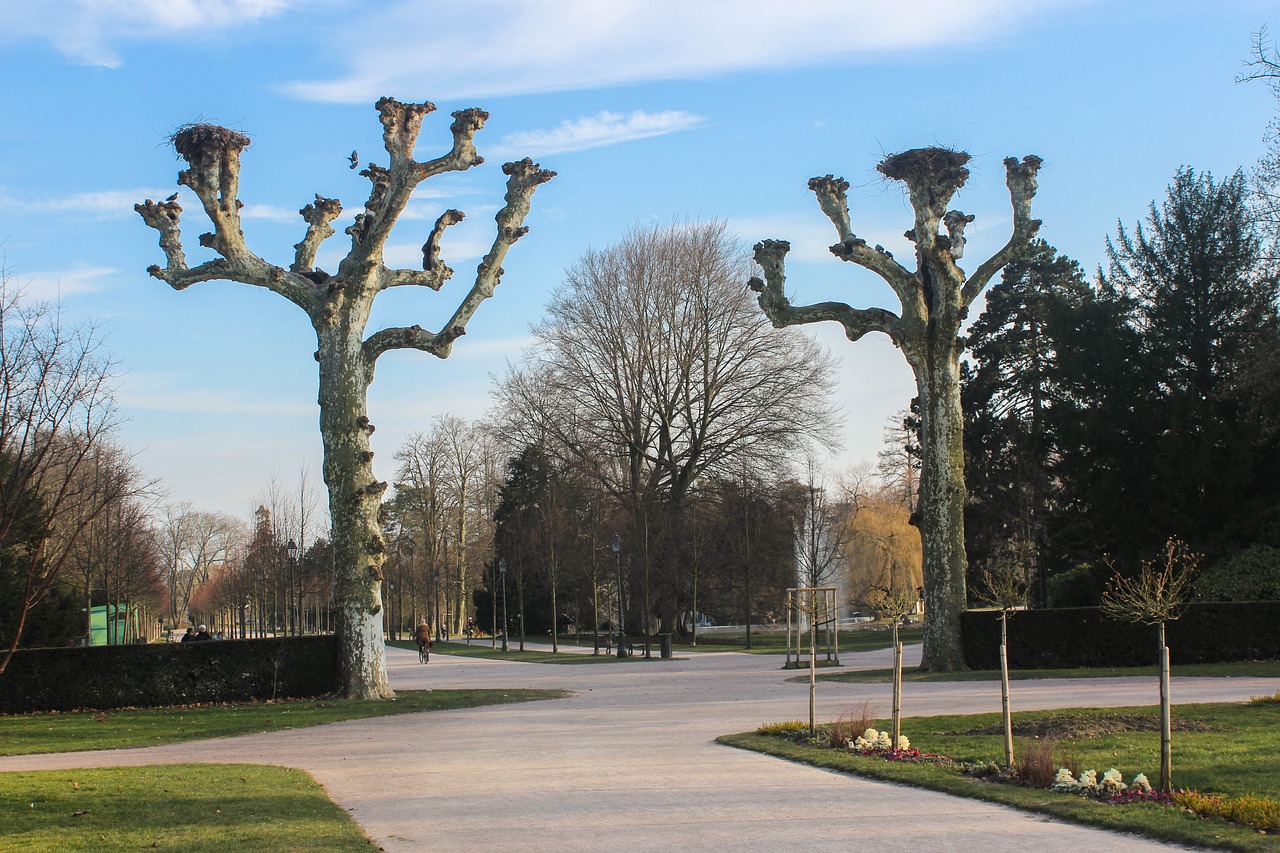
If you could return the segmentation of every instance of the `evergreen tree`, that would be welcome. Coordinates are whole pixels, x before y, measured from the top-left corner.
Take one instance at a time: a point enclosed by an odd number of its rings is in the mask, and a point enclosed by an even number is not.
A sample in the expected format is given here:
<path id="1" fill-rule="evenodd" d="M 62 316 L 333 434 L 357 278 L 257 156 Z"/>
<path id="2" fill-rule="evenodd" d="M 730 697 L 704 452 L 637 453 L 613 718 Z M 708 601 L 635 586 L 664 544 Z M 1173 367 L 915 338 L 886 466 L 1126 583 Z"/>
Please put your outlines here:
<path id="1" fill-rule="evenodd" d="M 1113 365 L 1127 362 L 1135 348 L 1132 334 L 1127 332 L 1125 306 L 1105 290 L 1094 291 L 1077 262 L 1060 255 L 1044 240 L 1034 240 L 1026 252 L 1005 268 L 1001 281 L 989 291 L 985 310 L 969 331 L 973 362 L 966 366 L 962 390 L 966 420 L 966 479 L 971 497 L 966 516 L 967 541 L 974 565 L 980 568 L 1011 549 L 1029 556 L 1025 580 L 1032 584 L 1032 600 L 1045 605 L 1047 576 L 1090 556 L 1078 548 L 1095 537 L 1081 534 L 1097 521 L 1091 497 L 1111 472 L 1124 468 L 1122 447 L 1129 437 L 1112 416 L 1117 400 L 1130 400 L 1137 391 Z M 1097 457 L 1105 449 L 1105 462 Z"/>
<path id="2" fill-rule="evenodd" d="M 1121 225 L 1114 242 L 1108 241 L 1109 272 L 1099 278 L 1132 302 L 1134 324 L 1143 341 L 1139 373 L 1148 393 L 1140 418 L 1150 424 L 1139 450 L 1151 474 L 1140 496 L 1147 516 L 1157 521 L 1143 531 L 1145 551 L 1175 533 L 1210 553 L 1233 547 L 1234 542 L 1261 532 L 1254 519 L 1268 508 L 1274 519 L 1275 478 L 1260 476 L 1274 470 L 1276 444 L 1262 433 L 1265 425 L 1248 417 L 1249 378 L 1276 350 L 1278 281 L 1275 266 L 1267 259 L 1241 171 L 1218 183 L 1210 175 L 1185 168 L 1178 171 L 1162 205 L 1152 204 L 1146 222 L 1130 233 Z"/>

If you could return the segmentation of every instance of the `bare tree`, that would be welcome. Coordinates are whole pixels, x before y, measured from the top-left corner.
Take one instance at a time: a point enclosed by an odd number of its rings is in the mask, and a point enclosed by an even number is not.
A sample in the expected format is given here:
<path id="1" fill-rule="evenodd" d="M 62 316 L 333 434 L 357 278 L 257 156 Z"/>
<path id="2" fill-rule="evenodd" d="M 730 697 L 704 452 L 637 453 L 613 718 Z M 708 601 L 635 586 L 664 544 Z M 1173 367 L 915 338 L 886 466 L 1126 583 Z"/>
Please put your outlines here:
<path id="1" fill-rule="evenodd" d="M 169 598 L 169 622 L 174 628 L 187 619 L 189 605 L 198 587 L 209 580 L 215 567 L 225 563 L 243 533 L 242 525 L 236 518 L 223 514 L 196 510 L 190 503 L 165 507 L 154 531 Z"/>
<path id="2" fill-rule="evenodd" d="M 740 284 L 746 270 L 747 256 L 720 222 L 635 228 L 614 246 L 585 254 L 571 269 L 549 305 L 547 319 L 534 329 L 539 341 L 522 367 L 508 372 L 498 392 L 510 414 L 503 422 L 529 424 L 515 445 L 544 444 L 551 453 L 594 475 L 632 518 L 629 547 L 645 580 L 655 571 L 657 604 L 664 630 L 674 630 L 681 560 L 679 527 L 686 498 L 701 476 L 730 475 L 744 464 L 777 469 L 810 438 L 827 438 L 832 425 L 830 357 L 805 335 L 768 329 Z"/>
<path id="3" fill-rule="evenodd" d="M 21 290 L 12 286 L 6 270 L 0 270 L 0 546 L 12 551 L 19 574 L 20 598 L 4 603 L 10 611 L 10 640 L 0 659 L 2 674 L 19 645 L 29 612 L 50 592 L 87 526 L 121 495 L 121 480 L 97 476 L 98 465 L 115 418 L 111 362 L 102 352 L 100 339 L 94 326 L 71 327 L 63 322 L 57 305 L 24 299 Z"/>
<path id="4" fill-rule="evenodd" d="M 476 513 L 476 502 L 481 490 L 481 479 L 485 469 L 483 433 L 462 418 L 450 414 L 438 417 L 433 429 L 445 451 L 445 484 L 449 493 L 453 516 L 451 533 L 454 541 L 454 560 L 447 573 L 450 577 L 448 584 L 453 620 L 449 628 L 454 634 L 462 634 L 469 610 L 472 573 L 468 571 L 469 537 L 474 529 L 468 526 Z"/>
<path id="5" fill-rule="evenodd" d="M 915 590 L 902 587 L 876 587 L 871 592 L 871 605 L 880 618 L 891 621 L 894 657 L 892 687 L 892 740 L 893 748 L 897 748 L 901 731 L 901 697 L 903 645 L 899 639 L 899 629 L 908 613 L 914 609 L 918 601 L 918 596 Z"/>
<path id="6" fill-rule="evenodd" d="M 334 596 L 337 610 L 341 693 L 350 698 L 390 698 L 393 694 L 386 677 L 380 590 L 386 546 L 377 516 L 386 485 L 374 476 L 369 438 L 374 428 L 367 415 L 367 393 L 379 355 L 394 349 L 417 349 L 445 359 L 482 302 L 492 296 L 500 280 L 507 251 L 528 229 L 523 225 L 534 190 L 555 175 L 527 159 L 503 165 L 508 178 L 505 204 L 496 215 L 497 237 L 478 267 L 475 282 L 439 333 L 416 326 L 384 328 L 366 337 L 366 328 L 376 295 L 392 287 L 441 289 L 454 272 L 440 258 L 440 240 L 446 228 L 462 220 L 462 212 L 448 209 L 438 220 L 424 244 L 422 270 L 391 269 L 384 264 L 384 249 L 392 229 L 420 182 L 446 172 L 466 170 L 483 162 L 472 141 L 489 116 L 476 108 L 453 112 L 452 149 L 436 159 L 417 161 L 413 154 L 423 118 L 436 108 L 430 103 L 408 104 L 386 97 L 377 102 L 389 166 L 370 164 L 361 173 L 373 184 L 363 211 L 345 231 L 352 245 L 334 275 L 314 266 L 320 244 L 335 232 L 331 224 L 343 211 L 339 200 L 319 196 L 300 211 L 308 226 L 288 270 L 270 263 L 250 251 L 241 232 L 238 194 L 240 155 L 250 140 L 237 132 L 210 125 L 186 126 L 173 135 L 173 146 L 188 164 L 178 181 L 196 193 L 215 230 L 199 239 L 219 257 L 189 268 L 178 233 L 181 208 L 175 197 L 158 203 L 148 200 L 134 208 L 159 235 L 167 266 L 151 266 L 149 273 L 179 290 L 204 280 L 225 279 L 269 289 L 303 309 L 315 330 L 318 344 L 320 424 L 324 450 L 323 474 L 328 490 L 336 572 Z"/>
<path id="7" fill-rule="evenodd" d="M 143 624 L 150 625 L 153 613 L 159 613 L 163 587 L 163 578 L 152 532 L 148 505 L 156 483 L 147 481 L 126 451 L 104 442 L 90 458 L 90 475 L 101 481 L 100 489 L 112 497 L 102 511 L 82 525 L 71 548 L 66 570 L 82 594 L 86 636 L 91 632 L 93 592 L 104 592 L 109 608 L 124 605 L 126 614 L 135 615 L 131 607 L 145 609 L 147 618 Z M 118 632 L 110 632 L 107 642 L 116 642 Z M 129 631 L 142 628 L 130 618 Z M 126 618 L 117 612 L 118 620 Z"/>
<path id="8" fill-rule="evenodd" d="M 1161 559 L 1144 562 L 1138 574 L 1129 577 L 1116 571 L 1103 594 L 1101 603 L 1103 612 L 1112 618 L 1156 626 L 1160 669 L 1161 745 L 1160 791 L 1166 793 L 1172 791 L 1171 768 L 1171 717 L 1169 648 L 1166 643 L 1165 624 L 1180 618 L 1189 600 L 1195 573 L 1204 555 L 1192 552 L 1177 537 L 1167 540 Z"/>
<path id="9" fill-rule="evenodd" d="M 820 587 L 839 583 L 851 535 L 851 515 L 840 501 L 832 497 L 832 492 L 815 460 L 811 458 L 806 462 L 806 480 L 800 486 L 802 493 L 800 510 L 797 520 L 797 547 L 796 552 L 797 580 L 800 586 Z"/>
<path id="10" fill-rule="evenodd" d="M 1270 121 L 1264 133 L 1264 141 L 1267 150 L 1253 170 L 1253 191 L 1259 220 L 1267 229 L 1270 249 L 1274 255 L 1280 251 L 1280 116 Z M 1269 88 L 1280 106 L 1280 53 L 1265 27 L 1255 33 L 1250 58 L 1245 63 L 1247 70 L 1237 77 L 1237 82 L 1260 81 Z"/>
<path id="11" fill-rule="evenodd" d="M 920 491 L 926 606 L 922 669 L 951 670 L 964 668 L 959 616 L 966 605 L 964 528 L 963 427 L 960 402 L 959 357 L 964 345 L 959 333 L 969 307 L 990 280 L 1036 233 L 1040 223 L 1029 216 L 1041 159 L 1032 155 L 1004 160 L 1013 208 L 1013 232 L 1007 244 L 969 276 L 957 265 L 965 246 L 965 228 L 975 217 L 947 208 L 953 195 L 968 180 L 968 154 L 939 148 L 914 149 L 888 157 L 877 166 L 882 176 L 905 183 L 915 215 L 915 224 L 905 235 L 916 245 L 916 270 L 909 271 L 880 246 L 871 247 L 852 230 L 846 194 L 849 182 L 829 176 L 810 179 L 809 186 L 839 233 L 840 242 L 831 247 L 832 255 L 876 273 L 891 286 L 900 304 L 899 314 L 880 308 L 856 309 L 840 301 L 793 307 L 785 293 L 784 262 L 790 243 L 767 239 L 755 245 L 755 258 L 765 276 L 748 281 L 765 313 L 777 327 L 824 321 L 839 322 L 852 342 L 873 331 L 887 335 L 903 352 L 915 375 L 920 406 L 923 451 Z"/>
<path id="12" fill-rule="evenodd" d="M 983 570 L 983 582 L 976 595 L 980 601 L 999 610 L 1001 615 L 1001 638 L 999 650 L 1002 696 L 1002 715 L 1004 731 L 1005 763 L 1007 768 L 1013 769 L 1014 755 L 1008 660 L 1008 619 L 1015 612 L 1027 606 L 1029 586 L 1027 579 L 1027 564 L 1033 557 L 1034 545 L 1023 540 L 1014 543 L 996 557 L 992 566 Z"/>

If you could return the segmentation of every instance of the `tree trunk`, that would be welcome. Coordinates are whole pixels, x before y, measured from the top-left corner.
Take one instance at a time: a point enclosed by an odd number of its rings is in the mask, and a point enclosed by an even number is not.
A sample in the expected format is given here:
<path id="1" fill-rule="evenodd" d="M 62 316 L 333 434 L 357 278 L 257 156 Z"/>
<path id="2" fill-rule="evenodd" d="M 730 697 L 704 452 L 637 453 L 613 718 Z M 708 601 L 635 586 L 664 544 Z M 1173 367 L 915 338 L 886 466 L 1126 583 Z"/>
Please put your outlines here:
<path id="1" fill-rule="evenodd" d="M 361 357 L 359 336 L 345 346 L 336 330 L 322 327 L 319 331 L 321 426 L 324 453 L 323 475 L 328 491 L 333 534 L 334 572 L 334 603 L 338 613 L 340 690 L 345 697 L 371 699 L 394 697 L 386 676 L 381 591 L 384 544 L 377 515 L 386 484 L 377 481 L 373 474 L 369 436 L 374 429 L 366 414 L 366 394 L 369 378 Z"/>
<path id="2" fill-rule="evenodd" d="M 920 508 L 925 612 L 922 669 L 930 671 L 951 671 L 965 668 L 959 617 L 967 605 L 965 580 L 967 569 L 964 534 L 965 485 L 963 475 L 963 421 L 960 398 L 958 358 L 960 349 L 958 316 L 954 323 L 936 323 L 919 364 L 914 364 L 920 401 L 923 438 Z"/>

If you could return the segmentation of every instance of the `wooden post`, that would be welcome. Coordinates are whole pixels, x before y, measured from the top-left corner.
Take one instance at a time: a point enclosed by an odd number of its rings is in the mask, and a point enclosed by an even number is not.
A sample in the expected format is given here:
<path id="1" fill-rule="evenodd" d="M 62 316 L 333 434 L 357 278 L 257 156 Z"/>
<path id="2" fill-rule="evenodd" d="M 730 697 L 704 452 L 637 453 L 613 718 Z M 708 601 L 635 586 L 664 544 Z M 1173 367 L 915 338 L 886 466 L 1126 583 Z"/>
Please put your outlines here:
<path id="1" fill-rule="evenodd" d="M 1009 675 L 1007 656 L 1007 611 L 1003 611 L 1001 620 L 1002 632 L 1001 642 L 999 650 L 1001 671 L 1002 712 L 1003 718 L 1005 756 L 1006 768 L 1012 769 L 1014 760 L 1012 732 Z"/>
<path id="2" fill-rule="evenodd" d="M 817 609 L 815 605 L 816 599 L 816 591 L 809 590 L 809 601 L 810 622 L 809 631 L 810 635 L 809 652 L 810 673 L 809 686 L 809 725 L 810 735 L 816 735 L 816 623 Z"/>
<path id="3" fill-rule="evenodd" d="M 1171 748 L 1171 712 L 1170 689 L 1170 660 L 1169 649 L 1165 643 L 1165 623 L 1159 623 L 1160 660 L 1161 666 L 1160 686 L 1161 740 L 1160 775 L 1160 792 L 1170 794 L 1172 789 Z"/>
<path id="4" fill-rule="evenodd" d="M 892 736 L 891 749 L 896 749 L 901 735 L 901 690 L 903 645 L 898 639 L 898 625 L 896 620 L 893 627 L 894 660 L 893 677 L 892 716 Z"/>

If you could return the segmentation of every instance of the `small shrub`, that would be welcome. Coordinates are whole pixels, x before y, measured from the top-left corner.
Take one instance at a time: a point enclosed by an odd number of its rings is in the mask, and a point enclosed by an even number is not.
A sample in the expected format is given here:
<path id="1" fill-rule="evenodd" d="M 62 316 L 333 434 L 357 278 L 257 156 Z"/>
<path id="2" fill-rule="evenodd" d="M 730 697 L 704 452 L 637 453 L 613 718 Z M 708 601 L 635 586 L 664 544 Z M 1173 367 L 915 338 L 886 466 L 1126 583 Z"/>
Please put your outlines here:
<path id="1" fill-rule="evenodd" d="M 1267 797 L 1252 795 L 1244 795 L 1237 797 L 1222 797 L 1202 794 L 1192 791 L 1179 791 L 1174 793 L 1174 801 L 1176 805 L 1201 817 L 1219 817 L 1266 832 L 1280 831 L 1280 802 Z"/>
<path id="2" fill-rule="evenodd" d="M 1038 788 L 1047 788 L 1054 784 L 1057 769 L 1055 765 L 1054 756 L 1055 741 L 1047 739 L 1025 740 L 1020 747 L 1013 768 L 1013 777 L 1021 783 Z"/>
<path id="3" fill-rule="evenodd" d="M 1075 742 L 1068 742 L 1062 745 L 1057 754 L 1057 767 L 1064 767 L 1069 770 L 1074 777 L 1079 777 L 1083 768 L 1079 755 L 1076 751 Z"/>
<path id="4" fill-rule="evenodd" d="M 848 743 L 879 722 L 875 706 L 869 700 L 865 700 L 858 706 L 853 707 L 848 714 L 842 716 L 828 728 L 828 745 L 834 749 L 843 748 Z"/>
<path id="5" fill-rule="evenodd" d="M 1280 704 L 1280 690 L 1275 693 L 1276 694 L 1256 696 L 1251 696 L 1249 700 L 1249 704 Z"/>
<path id="6" fill-rule="evenodd" d="M 783 737 L 801 733 L 808 733 L 808 723 L 798 720 L 790 720 L 763 724 L 756 729 L 757 734 L 768 736 Z"/>

